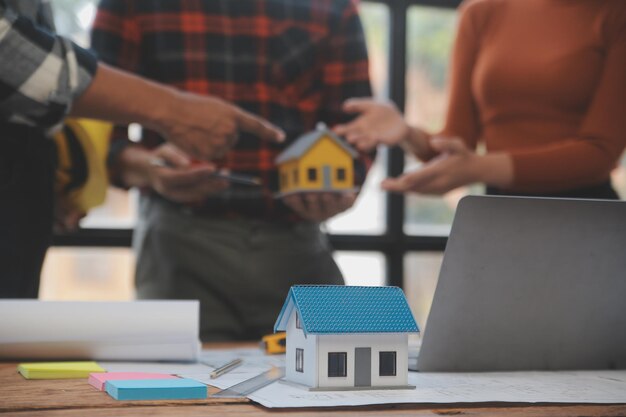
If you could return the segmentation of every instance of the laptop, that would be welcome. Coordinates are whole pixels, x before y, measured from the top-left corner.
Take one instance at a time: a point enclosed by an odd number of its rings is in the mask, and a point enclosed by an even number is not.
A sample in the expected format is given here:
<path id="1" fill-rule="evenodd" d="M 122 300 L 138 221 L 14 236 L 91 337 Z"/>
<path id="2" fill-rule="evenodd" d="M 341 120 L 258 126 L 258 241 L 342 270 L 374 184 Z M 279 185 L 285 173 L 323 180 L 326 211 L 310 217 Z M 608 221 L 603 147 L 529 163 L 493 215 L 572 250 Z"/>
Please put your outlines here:
<path id="1" fill-rule="evenodd" d="M 481 196 L 470 196 L 463 199 L 458 206 L 445 252 L 439 278 L 416 366 L 418 371 L 472 371 L 618 369 L 626 369 L 626 202 L 614 201 Z"/>

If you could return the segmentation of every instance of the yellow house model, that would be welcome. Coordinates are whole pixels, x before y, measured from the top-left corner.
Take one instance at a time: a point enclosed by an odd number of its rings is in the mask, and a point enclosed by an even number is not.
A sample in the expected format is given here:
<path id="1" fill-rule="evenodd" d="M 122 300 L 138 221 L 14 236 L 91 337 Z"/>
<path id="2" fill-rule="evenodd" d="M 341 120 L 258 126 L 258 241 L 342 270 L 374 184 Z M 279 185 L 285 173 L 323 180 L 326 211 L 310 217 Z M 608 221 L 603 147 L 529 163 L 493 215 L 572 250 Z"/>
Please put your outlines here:
<path id="1" fill-rule="evenodd" d="M 278 166 L 280 190 L 281 195 L 297 192 L 326 191 L 345 191 L 354 189 L 354 158 L 358 155 L 356 151 L 328 129 L 325 124 L 319 123 L 314 131 L 304 134 L 297 139 L 276 158 L 275 162 Z"/>

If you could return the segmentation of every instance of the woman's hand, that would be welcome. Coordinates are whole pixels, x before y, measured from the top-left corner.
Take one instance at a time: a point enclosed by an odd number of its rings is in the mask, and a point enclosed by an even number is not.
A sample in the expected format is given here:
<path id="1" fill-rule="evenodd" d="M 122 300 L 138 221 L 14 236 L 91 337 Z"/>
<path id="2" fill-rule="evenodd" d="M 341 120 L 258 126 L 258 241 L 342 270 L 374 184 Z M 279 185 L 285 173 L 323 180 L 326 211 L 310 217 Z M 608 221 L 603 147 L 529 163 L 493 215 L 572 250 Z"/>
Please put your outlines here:
<path id="1" fill-rule="evenodd" d="M 459 138 L 441 137 L 433 137 L 430 141 L 430 147 L 437 155 L 417 170 L 404 174 L 397 178 L 385 179 L 381 185 L 383 189 L 393 192 L 411 192 L 440 195 L 459 187 L 479 182 L 502 188 L 509 187 L 513 180 L 513 166 L 510 156 L 505 153 L 489 153 L 485 155 L 479 155 L 468 148 L 463 140 Z"/>
<path id="2" fill-rule="evenodd" d="M 477 174 L 477 164 L 479 156 L 468 148 L 462 140 L 457 138 L 434 137 L 430 142 L 431 148 L 439 154 L 418 169 L 404 174 L 397 178 L 390 178 L 383 181 L 382 188 L 388 191 L 397 192 L 413 192 L 425 194 L 442 194 L 459 187 L 478 181 Z"/>
<path id="3" fill-rule="evenodd" d="M 404 120 L 403 116 L 394 104 L 390 101 L 385 102 L 368 99 L 351 99 L 346 101 L 343 106 L 344 112 L 360 114 L 357 118 L 346 124 L 338 125 L 333 128 L 334 133 L 344 137 L 351 144 L 361 151 L 368 151 L 380 144 L 392 146 L 398 144 L 408 138 L 411 129 Z"/>

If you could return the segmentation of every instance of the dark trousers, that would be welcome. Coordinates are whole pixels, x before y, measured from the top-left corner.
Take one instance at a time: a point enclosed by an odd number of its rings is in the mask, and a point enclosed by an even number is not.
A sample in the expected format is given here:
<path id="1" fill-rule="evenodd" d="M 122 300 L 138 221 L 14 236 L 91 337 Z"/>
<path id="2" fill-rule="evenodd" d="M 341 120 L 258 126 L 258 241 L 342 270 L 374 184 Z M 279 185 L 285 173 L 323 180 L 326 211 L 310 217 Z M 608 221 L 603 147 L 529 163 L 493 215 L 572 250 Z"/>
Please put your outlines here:
<path id="1" fill-rule="evenodd" d="M 227 219 L 211 216 L 195 216 L 178 206 L 153 197 L 142 197 L 140 207 L 140 215 L 133 239 L 137 258 L 136 283 L 138 299 L 200 299 L 200 336 L 203 341 L 257 340 L 273 331 L 273 326 L 291 286 L 298 284 L 344 284 L 342 275 L 333 258 L 329 242 L 316 223 L 282 224 L 245 218 Z"/>
<path id="2" fill-rule="evenodd" d="M 40 274 L 45 254 L 51 239 L 53 212 L 53 195 L 54 149 L 52 141 L 43 137 L 37 130 L 14 125 L 0 124 L 0 298 L 34 298 L 38 296 Z"/>

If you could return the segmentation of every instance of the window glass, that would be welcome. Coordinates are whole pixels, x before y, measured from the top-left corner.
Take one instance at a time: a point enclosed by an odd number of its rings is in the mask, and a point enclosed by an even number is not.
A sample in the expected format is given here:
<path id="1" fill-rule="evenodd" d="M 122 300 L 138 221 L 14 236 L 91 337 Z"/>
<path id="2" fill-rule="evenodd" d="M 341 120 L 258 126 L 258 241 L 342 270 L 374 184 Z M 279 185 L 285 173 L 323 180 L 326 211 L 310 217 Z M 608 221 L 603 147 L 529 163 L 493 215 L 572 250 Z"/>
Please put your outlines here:
<path id="1" fill-rule="evenodd" d="M 44 300 L 118 300 L 122 301 L 134 299 L 134 285 L 133 280 L 135 259 L 132 250 L 125 248 L 64 248 L 56 247 L 48 251 L 42 272 L 39 297 Z"/>
<path id="2" fill-rule="evenodd" d="M 407 254 L 404 258 L 404 266 L 405 274 L 403 287 L 410 306 L 421 332 L 423 332 L 426 324 L 436 287 L 443 257 L 443 253 L 439 252 L 414 252 Z"/>
<path id="3" fill-rule="evenodd" d="M 456 10 L 436 7 L 412 6 L 408 10 L 407 21 L 407 71 L 406 76 L 407 90 L 405 107 L 407 120 L 412 124 L 434 132 L 443 127 L 447 104 L 447 95 L 446 86 L 449 63 L 455 33 L 456 17 Z M 481 187 L 455 189 L 442 197 L 434 197 L 411 194 L 406 197 L 405 233 L 409 234 L 430 235 L 443 235 L 448 234 L 456 206 L 461 197 L 469 193 L 482 193 Z M 408 154 L 404 165 L 406 171 L 418 169 L 422 164 Z"/>
<path id="4" fill-rule="evenodd" d="M 328 377 L 345 377 L 346 373 L 347 353 L 345 352 L 328 352 Z"/>
<path id="5" fill-rule="evenodd" d="M 386 279 L 386 275 L 385 270 L 386 260 L 383 254 L 378 252 L 335 251 L 334 258 L 342 272 L 347 285 L 376 286 L 385 285 Z"/>
<path id="6" fill-rule="evenodd" d="M 300 317 L 297 311 L 295 316 L 296 318 L 296 322 L 295 324 L 297 329 L 302 329 L 300 318 Z"/>
<path id="7" fill-rule="evenodd" d="M 56 30 L 60 33 L 71 38 L 80 45 L 84 47 L 89 47 L 89 30 L 95 17 L 96 7 L 98 0 L 55 0 L 50 2 L 53 8 Z"/>
<path id="8" fill-rule="evenodd" d="M 296 371 L 299 372 L 303 372 L 304 350 L 301 348 L 296 348 Z"/>
<path id="9" fill-rule="evenodd" d="M 379 376 L 396 376 L 396 351 L 384 351 L 379 353 Z"/>
<path id="10" fill-rule="evenodd" d="M 139 199 L 139 194 L 138 190 L 134 189 L 127 191 L 112 187 L 109 187 L 104 204 L 91 210 L 87 216 L 80 223 L 82 228 L 115 228 L 124 229 L 133 228 L 136 222 Z"/>
<path id="11" fill-rule="evenodd" d="M 385 178 L 386 166 L 386 151 L 385 147 L 380 147 L 376 159 L 368 173 L 365 183 L 362 187 L 355 205 L 349 210 L 334 217 L 326 222 L 330 233 L 371 234 L 382 234 L 386 231 L 385 220 L 385 203 L 384 194 L 381 190 L 379 184 Z M 363 1 L 359 7 L 360 15 L 365 32 L 370 63 L 370 74 L 374 95 L 379 98 L 386 98 L 389 94 L 389 68 L 390 18 L 389 7 L 385 4 Z"/>

